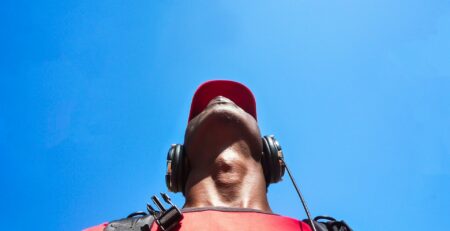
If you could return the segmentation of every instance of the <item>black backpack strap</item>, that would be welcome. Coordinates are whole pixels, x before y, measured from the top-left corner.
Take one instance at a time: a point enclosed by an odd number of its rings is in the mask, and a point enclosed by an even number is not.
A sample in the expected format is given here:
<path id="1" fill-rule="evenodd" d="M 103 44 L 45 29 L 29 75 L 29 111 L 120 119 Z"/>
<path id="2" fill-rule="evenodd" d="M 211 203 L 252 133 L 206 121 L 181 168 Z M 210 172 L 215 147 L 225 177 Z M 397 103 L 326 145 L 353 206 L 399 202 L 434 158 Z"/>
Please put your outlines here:
<path id="1" fill-rule="evenodd" d="M 154 221 L 154 217 L 151 215 L 143 215 L 145 216 L 136 217 L 130 216 L 126 218 L 110 222 L 104 229 L 104 231 L 150 231 L 152 226 L 153 226 Z"/>
<path id="2" fill-rule="evenodd" d="M 164 207 L 161 202 L 157 196 L 152 196 L 152 200 L 155 204 L 158 207 L 159 211 L 154 209 L 150 204 L 147 204 L 147 209 L 150 214 L 142 211 L 135 212 L 131 214 L 126 218 L 110 222 L 104 229 L 104 231 L 150 231 L 154 223 L 158 225 L 160 230 L 169 230 L 179 225 L 183 217 L 181 210 L 176 207 L 172 202 L 169 196 L 164 193 L 160 193 L 164 201 L 170 205 L 169 209 Z"/>
<path id="3" fill-rule="evenodd" d="M 341 220 L 342 221 L 337 221 L 337 220 L 331 217 L 327 216 L 316 216 L 313 221 L 315 227 L 317 231 L 353 231 L 346 223 L 345 221 Z M 311 225 L 308 219 L 305 219 L 304 222 L 311 226 Z M 320 221 L 318 220 L 329 220 L 327 221 Z"/>

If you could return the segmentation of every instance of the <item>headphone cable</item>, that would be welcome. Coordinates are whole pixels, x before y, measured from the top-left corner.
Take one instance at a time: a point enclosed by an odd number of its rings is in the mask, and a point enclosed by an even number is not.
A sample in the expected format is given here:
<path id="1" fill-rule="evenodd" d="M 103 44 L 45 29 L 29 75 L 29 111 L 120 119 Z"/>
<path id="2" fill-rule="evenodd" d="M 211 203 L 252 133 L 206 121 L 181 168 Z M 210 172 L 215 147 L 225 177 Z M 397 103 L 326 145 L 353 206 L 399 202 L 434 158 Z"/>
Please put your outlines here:
<path id="1" fill-rule="evenodd" d="M 316 229 L 312 219 L 310 215 L 310 213 L 305 200 L 304 199 L 292 175 L 286 163 L 283 158 L 280 158 L 282 161 L 294 186 L 299 197 L 304 208 L 304 209 L 309 221 L 310 221 L 313 231 L 316 231 Z"/>

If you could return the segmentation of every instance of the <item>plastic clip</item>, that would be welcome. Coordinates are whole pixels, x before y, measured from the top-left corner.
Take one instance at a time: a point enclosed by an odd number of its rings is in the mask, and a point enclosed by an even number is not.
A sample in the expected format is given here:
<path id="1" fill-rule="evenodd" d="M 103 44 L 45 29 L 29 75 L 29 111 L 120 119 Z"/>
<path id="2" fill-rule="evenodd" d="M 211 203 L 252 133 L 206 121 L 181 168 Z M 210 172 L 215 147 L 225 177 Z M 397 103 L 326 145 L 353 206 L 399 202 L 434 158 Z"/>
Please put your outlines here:
<path id="1" fill-rule="evenodd" d="M 153 203 L 157 206 L 160 211 L 155 210 L 150 204 L 147 204 L 147 209 L 149 212 L 155 219 L 156 224 L 159 226 L 162 231 L 167 231 L 171 229 L 177 225 L 183 218 L 183 216 L 180 210 L 177 206 L 173 204 L 170 198 L 167 194 L 163 193 L 161 193 L 163 200 L 171 206 L 168 209 L 164 208 L 164 207 L 158 197 L 154 195 L 151 199 L 152 199 Z"/>

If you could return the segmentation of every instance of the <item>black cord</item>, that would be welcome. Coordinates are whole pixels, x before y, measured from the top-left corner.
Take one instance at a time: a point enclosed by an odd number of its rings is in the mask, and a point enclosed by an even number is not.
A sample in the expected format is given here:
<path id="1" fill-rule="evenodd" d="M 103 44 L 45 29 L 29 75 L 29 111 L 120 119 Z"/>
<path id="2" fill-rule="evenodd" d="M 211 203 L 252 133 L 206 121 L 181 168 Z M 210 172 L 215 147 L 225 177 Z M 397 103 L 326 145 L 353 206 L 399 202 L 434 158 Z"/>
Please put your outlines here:
<path id="1" fill-rule="evenodd" d="M 304 209 L 309 221 L 310 221 L 313 231 L 316 231 L 316 229 L 312 219 L 311 218 L 310 213 L 305 200 L 304 199 L 292 175 L 286 163 L 283 158 L 280 158 L 280 159 L 283 163 L 293 184 L 301 201 L 304 208 Z"/>

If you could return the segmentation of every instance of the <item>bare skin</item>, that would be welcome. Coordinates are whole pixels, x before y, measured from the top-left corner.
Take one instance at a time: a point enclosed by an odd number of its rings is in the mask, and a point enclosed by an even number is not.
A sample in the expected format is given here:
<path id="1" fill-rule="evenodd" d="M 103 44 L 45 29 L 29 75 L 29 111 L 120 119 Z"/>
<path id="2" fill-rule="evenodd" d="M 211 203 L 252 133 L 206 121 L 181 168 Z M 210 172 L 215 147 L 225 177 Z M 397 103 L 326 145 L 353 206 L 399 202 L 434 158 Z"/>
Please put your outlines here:
<path id="1" fill-rule="evenodd" d="M 260 160 L 262 151 L 261 135 L 256 120 L 226 97 L 218 96 L 209 103 L 205 110 L 190 121 L 186 130 L 184 146 L 187 154 L 190 169 L 185 188 L 185 195 L 186 201 L 184 207 L 205 207 L 216 206 L 240 208 L 251 208 L 271 213 L 266 194 L 266 184 Z"/>

